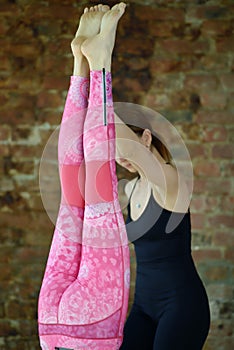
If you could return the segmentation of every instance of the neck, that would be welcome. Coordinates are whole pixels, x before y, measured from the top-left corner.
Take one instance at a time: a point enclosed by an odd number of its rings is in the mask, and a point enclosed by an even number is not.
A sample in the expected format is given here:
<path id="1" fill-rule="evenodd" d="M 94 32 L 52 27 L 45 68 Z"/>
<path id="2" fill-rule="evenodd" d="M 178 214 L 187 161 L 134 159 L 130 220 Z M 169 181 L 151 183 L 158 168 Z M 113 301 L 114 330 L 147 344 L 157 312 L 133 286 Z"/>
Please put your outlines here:
<path id="1" fill-rule="evenodd" d="M 148 179 L 147 178 L 143 172 L 139 171 L 138 174 L 139 181 L 143 182 L 147 182 L 146 181 L 148 182 Z"/>
<path id="2" fill-rule="evenodd" d="M 149 183 L 148 179 L 144 174 L 138 173 L 138 178 L 137 182 L 140 186 L 141 187 L 147 187 Z"/>

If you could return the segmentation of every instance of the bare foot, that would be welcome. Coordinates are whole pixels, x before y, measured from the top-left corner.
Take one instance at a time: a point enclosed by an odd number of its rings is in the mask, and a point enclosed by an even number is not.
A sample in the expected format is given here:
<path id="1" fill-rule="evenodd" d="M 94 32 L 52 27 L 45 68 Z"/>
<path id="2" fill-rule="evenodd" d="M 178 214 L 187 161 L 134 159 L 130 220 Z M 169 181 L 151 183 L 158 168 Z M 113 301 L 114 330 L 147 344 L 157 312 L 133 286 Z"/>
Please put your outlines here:
<path id="1" fill-rule="evenodd" d="M 72 50 L 74 56 L 77 57 L 82 54 L 81 50 L 80 49 L 81 45 L 86 39 L 94 36 L 98 34 L 100 30 L 101 24 L 102 19 L 105 13 L 110 9 L 108 5 L 104 5 L 100 4 L 99 5 L 89 8 L 91 9 L 85 8 L 84 12 L 81 17 L 78 29 L 73 40 L 71 44 Z"/>
<path id="2" fill-rule="evenodd" d="M 89 63 L 91 70 L 98 70 L 104 68 L 109 71 L 111 66 L 111 57 L 113 50 L 115 42 L 116 31 L 119 20 L 125 12 L 126 4 L 122 2 L 117 4 L 104 14 L 101 23 L 100 33 L 85 40 L 81 46 L 81 50 L 83 54 L 87 59 Z"/>

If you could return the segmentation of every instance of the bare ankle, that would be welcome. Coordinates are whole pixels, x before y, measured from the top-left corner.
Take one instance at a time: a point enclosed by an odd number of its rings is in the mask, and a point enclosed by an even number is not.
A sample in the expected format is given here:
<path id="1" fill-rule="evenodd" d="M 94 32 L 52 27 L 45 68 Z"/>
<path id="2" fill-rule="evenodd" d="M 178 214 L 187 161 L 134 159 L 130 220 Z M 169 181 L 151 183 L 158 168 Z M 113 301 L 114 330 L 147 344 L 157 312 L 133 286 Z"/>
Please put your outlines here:
<path id="1" fill-rule="evenodd" d="M 89 62 L 90 70 L 103 70 L 101 69 L 105 68 L 105 70 L 110 72 L 111 70 L 111 59 L 109 58 L 97 58 L 99 59 L 90 60 Z"/>
<path id="2" fill-rule="evenodd" d="M 80 58 L 75 57 L 74 59 L 73 74 L 74 75 L 85 77 L 88 77 L 89 75 L 89 66 L 87 60 L 83 57 L 78 57 Z"/>

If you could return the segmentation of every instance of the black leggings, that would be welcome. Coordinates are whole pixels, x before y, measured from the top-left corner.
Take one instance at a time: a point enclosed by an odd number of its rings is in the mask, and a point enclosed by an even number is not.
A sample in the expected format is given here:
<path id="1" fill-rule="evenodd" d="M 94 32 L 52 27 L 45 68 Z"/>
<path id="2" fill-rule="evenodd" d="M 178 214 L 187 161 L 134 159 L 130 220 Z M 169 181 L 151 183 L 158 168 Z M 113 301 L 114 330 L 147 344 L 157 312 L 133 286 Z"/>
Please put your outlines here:
<path id="1" fill-rule="evenodd" d="M 196 301 L 197 297 L 196 292 L 190 291 L 189 295 L 183 292 L 173 296 L 166 301 L 162 299 L 161 303 L 157 303 L 157 310 L 152 303 L 147 301 L 139 306 L 135 302 L 125 325 L 123 343 L 119 350 L 201 350 L 208 334 L 210 323 L 210 316 L 208 302 L 205 292 L 198 305 Z"/>

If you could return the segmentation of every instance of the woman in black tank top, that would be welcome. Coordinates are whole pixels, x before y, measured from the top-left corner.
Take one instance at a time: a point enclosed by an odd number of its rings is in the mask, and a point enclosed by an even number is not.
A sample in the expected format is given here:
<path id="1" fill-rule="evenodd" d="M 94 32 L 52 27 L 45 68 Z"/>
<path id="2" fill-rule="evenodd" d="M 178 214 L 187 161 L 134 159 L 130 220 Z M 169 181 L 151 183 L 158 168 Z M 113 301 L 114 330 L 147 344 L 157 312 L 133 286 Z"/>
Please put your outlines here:
<path id="1" fill-rule="evenodd" d="M 196 270 L 191 254 L 191 228 L 188 193 L 186 191 L 186 183 L 180 185 L 180 190 L 176 185 L 176 171 L 171 162 L 170 154 L 162 142 L 153 135 L 149 129 L 131 128 L 122 125 L 122 129 L 117 126 L 117 138 L 124 134 L 124 137 L 134 141 L 134 148 L 130 148 L 118 141 L 117 146 L 118 155 L 117 162 L 131 172 L 138 172 L 138 177 L 127 184 L 124 189 L 128 198 L 126 226 L 129 240 L 133 242 L 136 254 L 137 268 L 134 302 L 124 329 L 124 338 L 120 350 L 201 350 L 207 337 L 210 325 L 210 313 L 207 295 L 203 284 Z M 168 191 L 167 197 L 163 198 L 165 186 Z M 141 159 L 143 153 L 151 162 Z M 177 197 L 181 198 L 181 202 L 176 204 Z M 143 150 L 137 150 L 138 143 Z M 164 177 L 164 188 L 162 178 Z"/>

